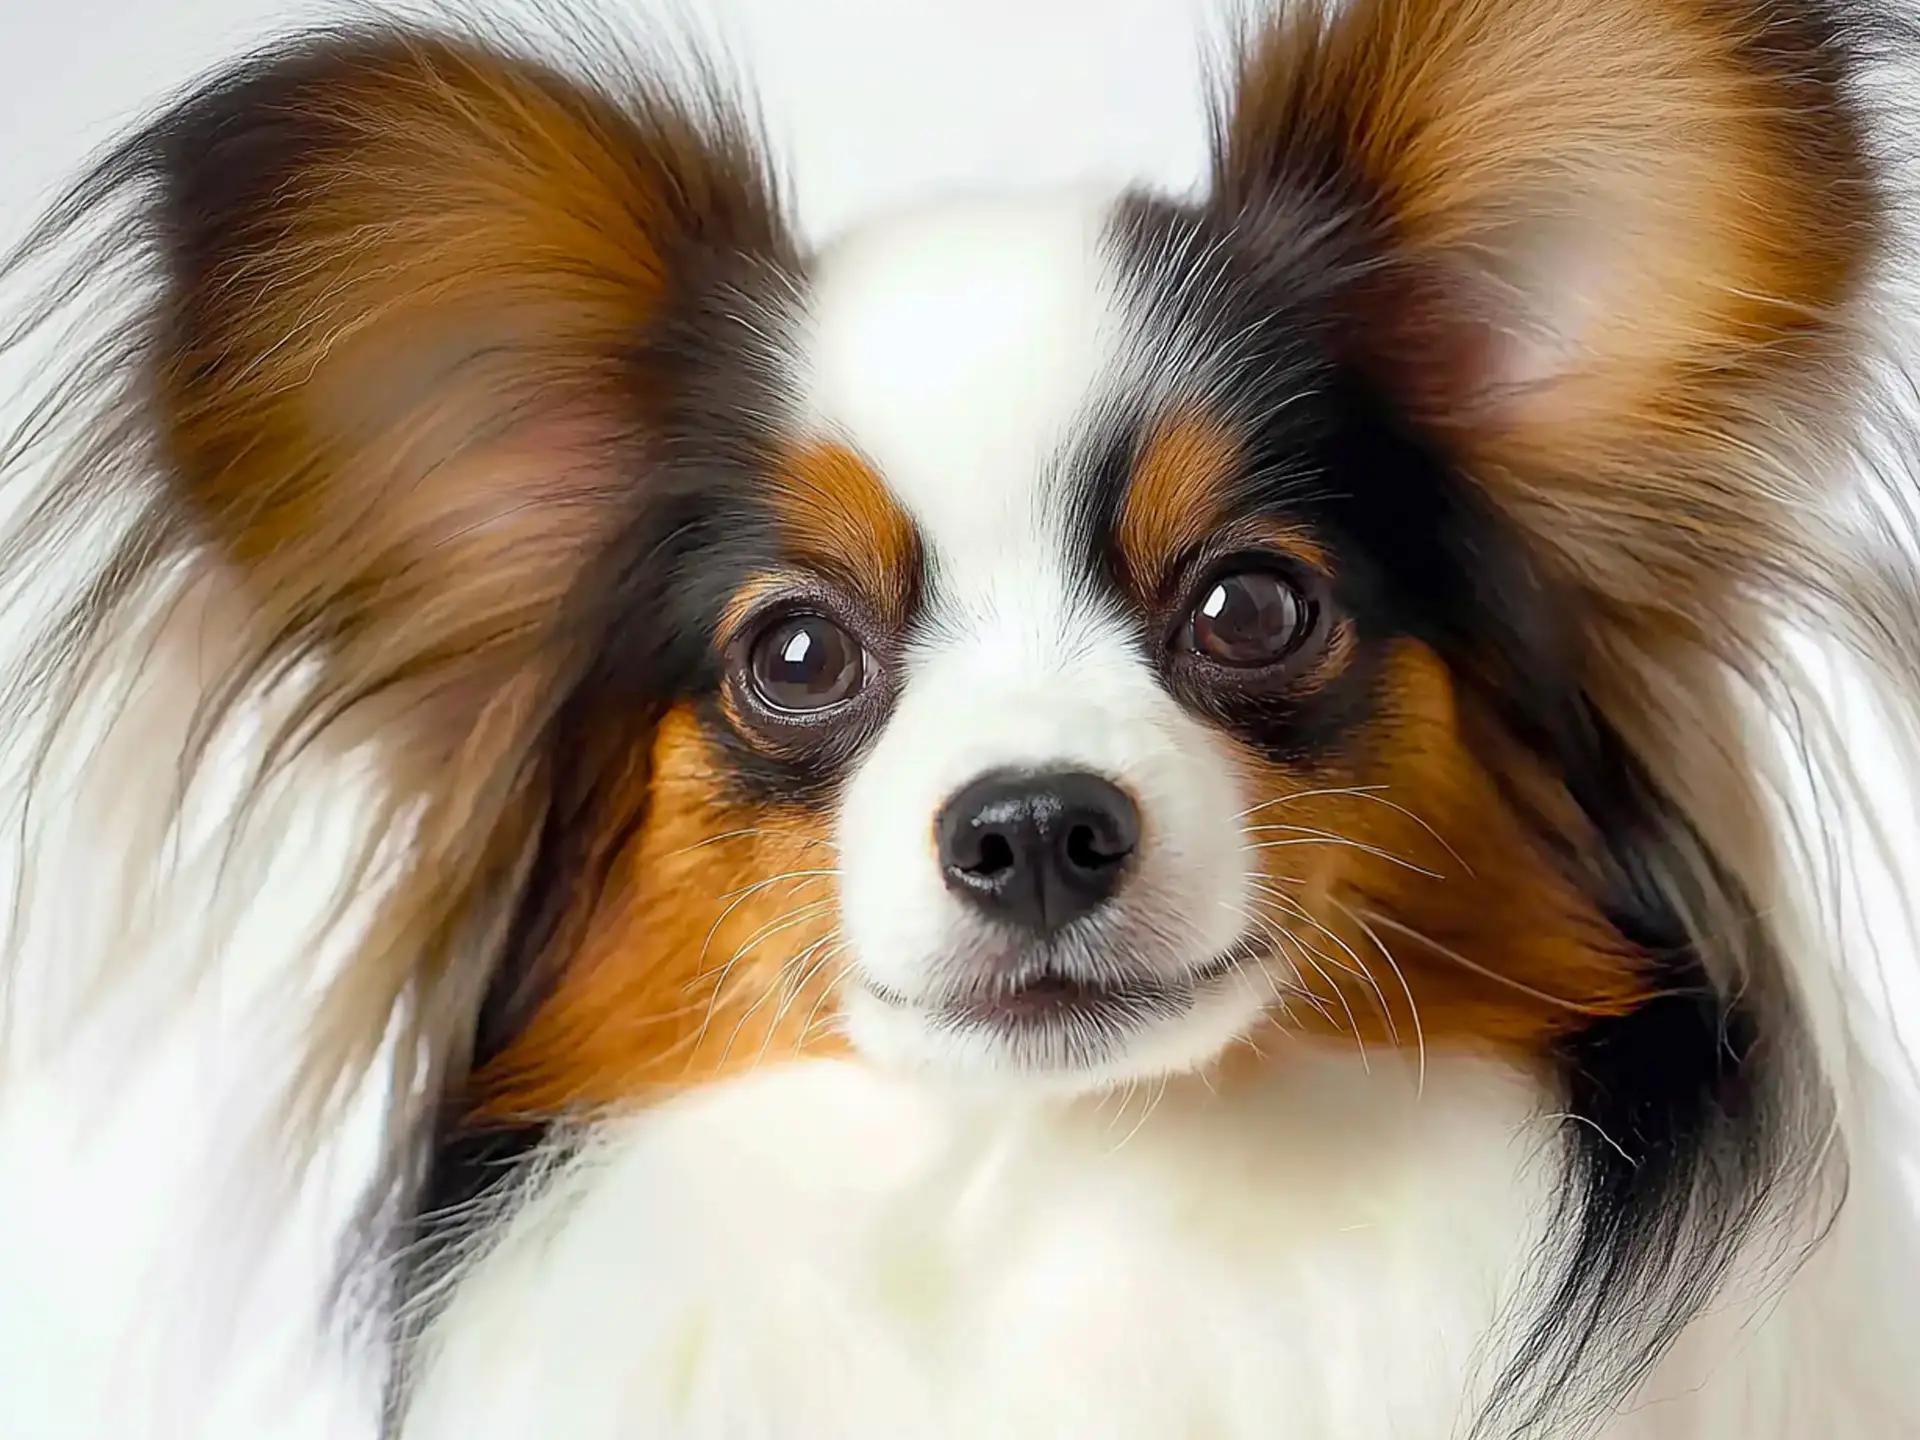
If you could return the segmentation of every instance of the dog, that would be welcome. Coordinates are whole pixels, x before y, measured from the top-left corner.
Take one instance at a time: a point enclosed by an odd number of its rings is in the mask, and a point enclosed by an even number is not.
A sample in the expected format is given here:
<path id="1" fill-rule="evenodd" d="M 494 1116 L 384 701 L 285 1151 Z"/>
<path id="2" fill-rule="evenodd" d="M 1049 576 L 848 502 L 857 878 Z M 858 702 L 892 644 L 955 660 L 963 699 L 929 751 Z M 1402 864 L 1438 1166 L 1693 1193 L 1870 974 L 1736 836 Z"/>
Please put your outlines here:
<path id="1" fill-rule="evenodd" d="M 231 825 L 245 832 L 278 777 L 315 756 L 372 757 L 379 799 L 339 900 L 345 959 L 320 967 L 288 1135 L 315 1146 L 354 1086 L 390 1067 L 386 1168 L 369 1201 L 395 1438 L 867 1440 L 1884 1437 L 1920 1434 L 1920 1275 L 1861 1029 L 1874 1008 L 1810 885 L 1853 777 L 1793 633 L 1823 631 L 1869 670 L 1896 717 L 1920 695 L 1920 585 L 1895 540 L 1913 478 L 1861 440 L 1907 436 L 1897 406 L 1874 406 L 1882 277 L 1900 262 L 1901 187 L 1870 97 L 1875 68 L 1908 43 L 1898 17 L 1826 0 L 1304 0 L 1252 21 L 1216 94 L 1212 175 L 1201 192 L 958 197 L 805 245 L 752 110 L 714 69 L 598 28 L 557 47 L 495 30 L 370 21 L 288 37 L 212 76 L 110 151 L 29 238 L 10 270 L 77 248 L 32 323 L 129 295 L 8 461 L 62 437 L 3 554 L 10 578 L 49 566 L 94 522 L 114 543 L 16 667 L 9 718 L 48 755 L 129 651 L 194 618 L 203 673 L 133 865 L 158 875 L 220 738 L 259 719 Z M 1778 801 L 1809 775 L 1822 808 L 1797 827 Z"/>

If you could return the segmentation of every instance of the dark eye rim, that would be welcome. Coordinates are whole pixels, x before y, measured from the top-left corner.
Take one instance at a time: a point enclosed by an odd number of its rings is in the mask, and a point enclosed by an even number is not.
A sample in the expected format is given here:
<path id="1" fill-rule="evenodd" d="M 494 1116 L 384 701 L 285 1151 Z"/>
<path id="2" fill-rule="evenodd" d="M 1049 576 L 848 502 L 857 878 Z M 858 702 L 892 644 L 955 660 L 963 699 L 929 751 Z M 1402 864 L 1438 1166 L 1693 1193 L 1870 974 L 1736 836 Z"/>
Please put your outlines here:
<path id="1" fill-rule="evenodd" d="M 1268 550 L 1240 550 L 1211 558 L 1192 571 L 1194 578 L 1180 592 L 1181 598 L 1170 614 L 1165 641 L 1166 650 L 1177 668 L 1221 682 L 1252 686 L 1292 677 L 1316 652 L 1328 631 L 1327 619 L 1330 607 L 1329 582 L 1324 574 L 1290 554 Z M 1211 588 L 1225 580 L 1250 573 L 1268 575 L 1292 589 L 1301 610 L 1301 620 L 1285 652 L 1265 665 L 1236 666 L 1209 656 L 1193 642 L 1193 621 L 1196 610 Z"/>

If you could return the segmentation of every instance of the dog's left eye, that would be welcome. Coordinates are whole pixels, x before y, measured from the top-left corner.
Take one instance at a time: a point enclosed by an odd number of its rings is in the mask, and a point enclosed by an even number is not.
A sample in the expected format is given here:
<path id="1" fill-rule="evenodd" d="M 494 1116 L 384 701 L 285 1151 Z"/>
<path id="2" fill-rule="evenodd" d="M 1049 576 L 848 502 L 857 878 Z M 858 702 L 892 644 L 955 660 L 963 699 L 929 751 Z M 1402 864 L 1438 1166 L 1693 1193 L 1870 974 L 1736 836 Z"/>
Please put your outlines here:
<path id="1" fill-rule="evenodd" d="M 821 712 L 851 699 L 859 692 L 864 678 L 864 654 L 860 642 L 834 621 L 816 614 L 797 614 L 780 618 L 760 633 L 751 647 L 748 669 L 751 683 L 760 700 L 775 712 L 794 714 Z"/>
<path id="2" fill-rule="evenodd" d="M 1302 647 L 1314 628 L 1315 607 L 1294 583 L 1272 570 L 1250 569 L 1218 575 L 1201 589 L 1180 638 L 1186 648 L 1220 665 L 1241 669 L 1254 669 L 1277 664 Z"/>

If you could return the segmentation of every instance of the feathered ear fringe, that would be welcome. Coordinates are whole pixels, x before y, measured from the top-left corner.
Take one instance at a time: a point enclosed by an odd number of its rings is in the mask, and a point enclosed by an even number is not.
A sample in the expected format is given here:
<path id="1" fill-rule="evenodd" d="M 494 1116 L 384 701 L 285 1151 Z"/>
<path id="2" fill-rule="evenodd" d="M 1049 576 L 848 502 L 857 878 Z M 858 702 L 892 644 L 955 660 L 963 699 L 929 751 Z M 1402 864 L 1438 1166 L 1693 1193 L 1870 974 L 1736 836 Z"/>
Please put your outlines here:
<path id="1" fill-rule="evenodd" d="M 751 110 L 687 32 L 644 44 L 592 9 L 554 3 L 533 20 L 371 20 L 291 37 L 202 80 L 93 166 L 0 267 L 0 295 L 17 321 L 0 339 L 0 363 L 31 377 L 34 403 L 0 449 L 9 515 L 0 543 L 0 589 L 12 651 L 0 711 L 15 769 L 12 823 L 21 847 L 0 981 L 0 1043 L 19 1058 L 108 1015 L 148 1031 L 197 990 L 265 959 L 234 951 L 241 920 L 305 869 L 274 979 L 309 1022 L 276 1132 L 292 1177 L 370 1082 L 384 1089 L 391 1167 L 375 1190 L 375 1228 L 411 1186 L 416 1134 L 463 1061 L 492 952 L 508 926 L 546 800 L 545 734 L 583 646 L 575 586 L 631 511 L 648 447 L 647 377 L 631 369 L 639 336 L 684 274 L 722 263 L 787 264 L 784 200 Z"/>

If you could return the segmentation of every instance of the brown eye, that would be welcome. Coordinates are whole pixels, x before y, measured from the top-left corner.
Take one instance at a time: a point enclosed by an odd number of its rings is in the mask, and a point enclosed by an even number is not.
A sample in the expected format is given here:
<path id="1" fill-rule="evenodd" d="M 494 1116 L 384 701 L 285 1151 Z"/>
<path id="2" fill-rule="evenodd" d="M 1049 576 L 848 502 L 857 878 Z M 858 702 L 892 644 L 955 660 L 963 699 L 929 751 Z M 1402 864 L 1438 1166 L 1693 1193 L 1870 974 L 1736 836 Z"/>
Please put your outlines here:
<path id="1" fill-rule="evenodd" d="M 1298 649 L 1310 632 L 1314 617 L 1312 605 L 1290 581 L 1272 571 L 1251 570 L 1219 576 L 1203 589 L 1189 620 L 1185 637 L 1192 650 L 1223 666 L 1252 669 L 1276 664 Z"/>
<path id="2" fill-rule="evenodd" d="M 791 615 L 775 622 L 754 641 L 749 658 L 750 682 L 761 700 L 773 710 L 789 713 L 821 712 L 849 699 L 860 690 L 864 670 L 862 645 L 835 622 L 818 615 Z"/>

